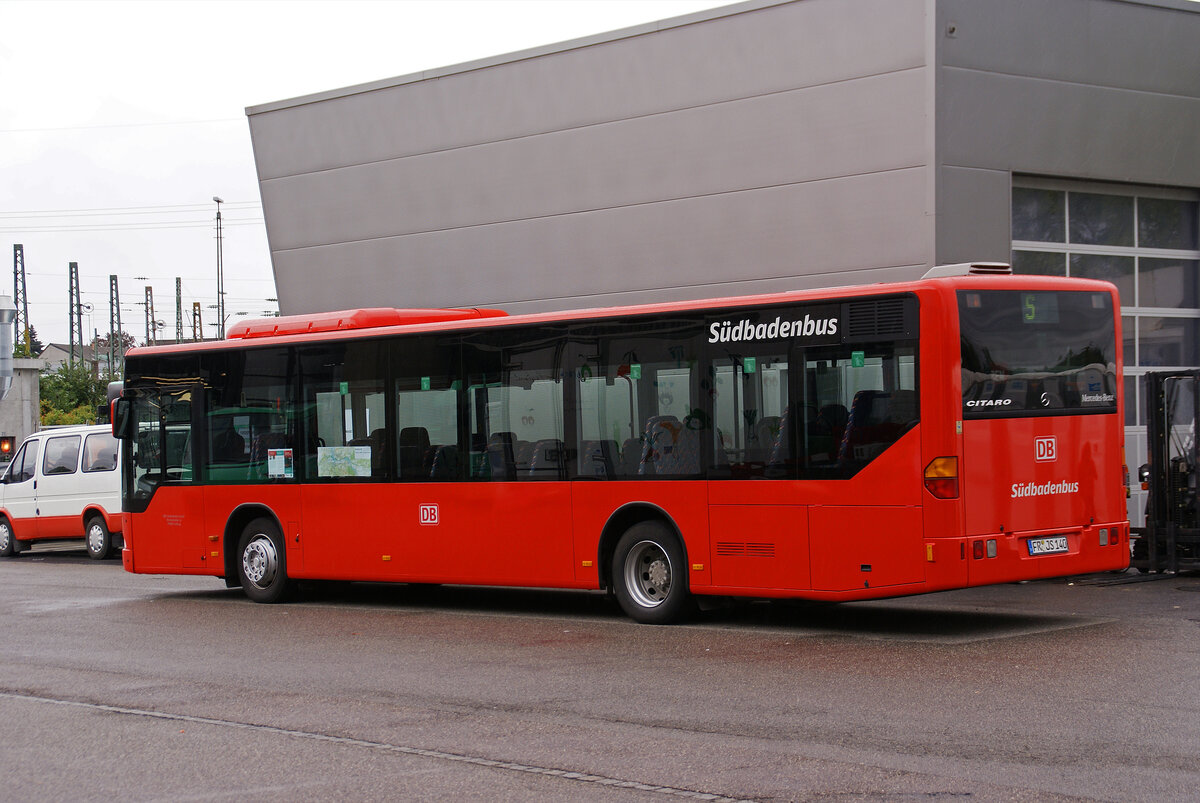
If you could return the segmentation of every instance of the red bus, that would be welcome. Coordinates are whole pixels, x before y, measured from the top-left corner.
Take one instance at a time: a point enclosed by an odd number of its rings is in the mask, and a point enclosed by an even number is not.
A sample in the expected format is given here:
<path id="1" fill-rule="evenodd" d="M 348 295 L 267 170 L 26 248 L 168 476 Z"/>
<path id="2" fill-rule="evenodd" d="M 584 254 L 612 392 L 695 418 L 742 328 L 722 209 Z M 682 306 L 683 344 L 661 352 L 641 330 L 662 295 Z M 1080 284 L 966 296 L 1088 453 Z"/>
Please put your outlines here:
<path id="1" fill-rule="evenodd" d="M 213 575 L 261 602 L 282 601 L 302 579 L 605 589 L 635 621 L 661 623 L 685 617 L 698 595 L 858 600 L 1124 568 L 1130 559 L 1123 480 L 1120 324 L 1116 290 L 1106 282 L 1011 274 L 1005 265 L 939 267 L 917 282 L 508 317 L 500 311 L 370 309 L 244 322 L 222 341 L 132 349 L 113 425 L 124 449 L 124 566 L 129 572 Z"/>

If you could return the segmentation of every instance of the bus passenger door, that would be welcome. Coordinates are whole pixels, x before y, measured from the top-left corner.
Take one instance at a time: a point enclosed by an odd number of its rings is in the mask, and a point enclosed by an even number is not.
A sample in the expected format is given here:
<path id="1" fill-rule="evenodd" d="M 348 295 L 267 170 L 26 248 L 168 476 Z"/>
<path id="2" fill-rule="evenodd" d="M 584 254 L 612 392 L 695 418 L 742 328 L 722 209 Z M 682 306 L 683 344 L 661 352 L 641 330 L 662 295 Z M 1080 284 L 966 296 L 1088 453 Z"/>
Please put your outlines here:
<path id="1" fill-rule="evenodd" d="M 125 490 L 125 504 L 143 513 L 134 531 L 128 534 L 126 543 L 132 546 L 136 570 L 141 573 L 157 570 L 176 571 L 182 568 L 200 573 L 220 574 L 223 565 L 211 566 L 204 530 L 203 488 L 195 484 L 193 440 L 193 388 L 188 387 L 164 392 L 143 391 L 135 398 L 136 434 L 130 445 L 133 468 L 130 487 Z"/>

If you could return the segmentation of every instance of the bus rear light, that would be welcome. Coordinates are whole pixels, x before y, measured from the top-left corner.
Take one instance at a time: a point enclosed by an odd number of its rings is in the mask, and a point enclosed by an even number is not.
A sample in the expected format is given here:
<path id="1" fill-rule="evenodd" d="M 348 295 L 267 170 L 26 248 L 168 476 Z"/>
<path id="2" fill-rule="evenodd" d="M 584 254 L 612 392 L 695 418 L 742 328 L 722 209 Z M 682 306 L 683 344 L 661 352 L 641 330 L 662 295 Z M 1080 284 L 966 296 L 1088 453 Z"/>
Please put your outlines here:
<path id="1" fill-rule="evenodd" d="M 986 543 L 986 553 L 988 558 L 993 558 L 997 557 L 998 551 L 997 539 L 988 539 Z"/>
<path id="2" fill-rule="evenodd" d="M 1109 543 L 1109 532 L 1107 528 L 1100 528 L 1099 533 L 1099 542 L 1100 546 L 1107 546 Z"/>
<path id="3" fill-rule="evenodd" d="M 984 558 L 984 542 L 981 540 L 975 540 L 972 544 L 973 558 L 978 560 Z"/>
<path id="4" fill-rule="evenodd" d="M 956 499 L 958 495 L 958 473 L 956 456 L 935 457 L 924 470 L 924 483 L 927 490 L 934 496 L 941 499 Z"/>

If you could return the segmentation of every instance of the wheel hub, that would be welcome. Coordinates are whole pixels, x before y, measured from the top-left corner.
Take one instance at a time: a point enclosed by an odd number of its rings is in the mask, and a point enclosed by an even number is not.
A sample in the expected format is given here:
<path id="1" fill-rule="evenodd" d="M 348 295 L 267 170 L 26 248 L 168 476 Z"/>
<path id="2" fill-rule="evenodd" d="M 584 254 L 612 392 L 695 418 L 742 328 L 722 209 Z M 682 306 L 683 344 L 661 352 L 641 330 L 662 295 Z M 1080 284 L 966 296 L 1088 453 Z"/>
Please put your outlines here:
<path id="1" fill-rule="evenodd" d="M 655 560 L 649 566 L 646 574 L 648 581 L 652 586 L 662 588 L 669 580 L 669 568 L 663 560 Z"/>
<path id="2" fill-rule="evenodd" d="M 278 570 L 278 555 L 272 541 L 264 535 L 259 535 L 250 541 L 245 548 L 242 558 L 242 565 L 244 574 L 247 580 L 259 588 L 264 588 L 269 585 L 274 578 Z"/>
<path id="3" fill-rule="evenodd" d="M 669 558 L 660 545 L 650 541 L 644 541 L 635 545 L 628 555 L 625 572 L 626 587 L 635 603 L 644 608 L 653 608 L 662 604 L 669 594 L 672 582 L 672 566 Z"/>

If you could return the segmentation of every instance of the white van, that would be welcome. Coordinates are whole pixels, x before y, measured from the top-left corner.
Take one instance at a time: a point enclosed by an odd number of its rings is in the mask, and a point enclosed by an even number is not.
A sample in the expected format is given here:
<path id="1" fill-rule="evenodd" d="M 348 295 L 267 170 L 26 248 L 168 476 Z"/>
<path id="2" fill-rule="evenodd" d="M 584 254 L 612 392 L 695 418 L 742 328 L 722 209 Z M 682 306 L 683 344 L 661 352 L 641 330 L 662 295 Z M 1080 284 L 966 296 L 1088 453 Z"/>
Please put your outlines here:
<path id="1" fill-rule="evenodd" d="M 58 427 L 39 431 L 25 440 L 0 478 L 0 557 L 7 557 L 28 549 L 33 541 L 84 538 L 89 557 L 99 560 L 108 557 L 121 545 L 121 509 L 120 442 L 114 438 L 108 425 Z"/>

